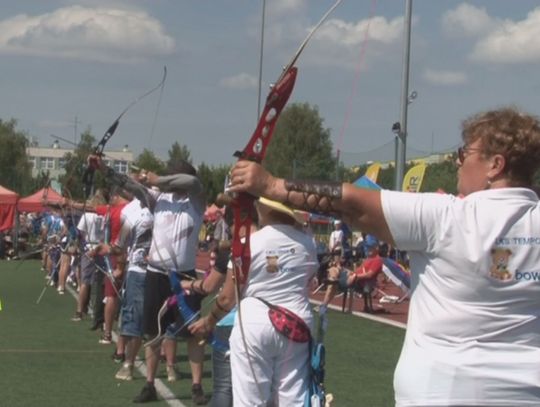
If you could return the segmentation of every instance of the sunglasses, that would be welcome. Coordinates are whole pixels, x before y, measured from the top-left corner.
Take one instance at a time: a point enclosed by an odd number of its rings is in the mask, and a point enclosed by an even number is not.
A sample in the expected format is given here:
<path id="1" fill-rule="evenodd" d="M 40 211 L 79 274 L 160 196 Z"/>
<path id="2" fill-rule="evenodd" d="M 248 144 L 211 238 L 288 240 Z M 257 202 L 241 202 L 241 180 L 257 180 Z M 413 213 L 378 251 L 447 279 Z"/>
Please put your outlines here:
<path id="1" fill-rule="evenodd" d="M 461 165 L 469 155 L 475 152 L 479 152 L 482 150 L 479 148 L 474 148 L 466 146 L 461 146 L 463 147 L 459 147 L 457 151 L 457 155 L 458 163 Z"/>

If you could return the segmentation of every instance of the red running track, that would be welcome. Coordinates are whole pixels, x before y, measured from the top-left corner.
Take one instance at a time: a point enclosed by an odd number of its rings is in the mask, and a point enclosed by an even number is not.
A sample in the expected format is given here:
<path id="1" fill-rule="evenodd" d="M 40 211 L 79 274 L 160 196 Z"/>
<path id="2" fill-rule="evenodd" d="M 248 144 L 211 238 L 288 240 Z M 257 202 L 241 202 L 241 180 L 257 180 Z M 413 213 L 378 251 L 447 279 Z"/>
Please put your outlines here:
<path id="1" fill-rule="evenodd" d="M 373 298 L 372 303 L 375 310 L 374 316 L 405 324 L 407 322 L 409 302 L 408 298 L 399 303 L 380 303 L 379 301 L 385 294 L 390 296 L 403 297 L 403 292 L 391 282 L 380 278 L 378 289 Z M 363 313 L 363 306 L 364 302 L 361 297 L 354 295 L 351 302 L 350 297 L 344 300 L 343 296 L 336 297 L 332 302 L 333 305 L 343 309 L 343 305 L 346 312 L 352 311 Z M 209 253 L 204 251 L 199 251 L 197 258 L 197 269 L 200 271 L 207 271 L 209 263 Z M 322 301 L 325 292 L 319 292 L 311 296 L 312 300 Z M 312 290 L 315 290 L 315 285 Z"/>

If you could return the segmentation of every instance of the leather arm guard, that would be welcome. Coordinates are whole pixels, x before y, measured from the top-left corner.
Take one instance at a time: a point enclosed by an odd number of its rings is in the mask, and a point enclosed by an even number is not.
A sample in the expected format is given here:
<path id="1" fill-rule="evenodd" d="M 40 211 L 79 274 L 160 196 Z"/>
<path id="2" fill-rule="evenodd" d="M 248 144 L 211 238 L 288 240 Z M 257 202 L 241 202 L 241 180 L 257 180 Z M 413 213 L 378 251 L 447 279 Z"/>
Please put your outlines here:
<path id="1" fill-rule="evenodd" d="M 288 192 L 287 197 L 287 203 L 295 207 L 308 211 L 322 214 L 337 213 L 333 205 L 334 201 L 341 199 L 343 187 L 341 182 L 319 181 L 285 180 L 285 187 Z M 290 196 L 291 192 L 297 192 L 302 194 L 303 198 L 303 202 L 299 205 L 290 201 Z"/>

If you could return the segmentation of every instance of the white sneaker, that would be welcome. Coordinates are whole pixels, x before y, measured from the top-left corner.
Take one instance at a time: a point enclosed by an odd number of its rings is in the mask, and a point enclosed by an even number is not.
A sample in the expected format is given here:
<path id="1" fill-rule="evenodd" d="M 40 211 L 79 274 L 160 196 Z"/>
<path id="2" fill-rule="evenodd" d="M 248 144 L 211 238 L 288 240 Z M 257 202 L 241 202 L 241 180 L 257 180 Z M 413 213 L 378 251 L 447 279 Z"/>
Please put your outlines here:
<path id="1" fill-rule="evenodd" d="M 166 368 L 167 374 L 167 380 L 170 382 L 174 382 L 178 380 L 179 373 L 177 370 L 176 366 L 175 365 L 169 366 L 168 364 Z"/>
<path id="2" fill-rule="evenodd" d="M 127 363 L 126 363 L 122 365 L 122 366 L 118 371 L 115 376 L 116 379 L 121 380 L 129 381 L 133 380 L 133 365 L 131 365 Z"/>

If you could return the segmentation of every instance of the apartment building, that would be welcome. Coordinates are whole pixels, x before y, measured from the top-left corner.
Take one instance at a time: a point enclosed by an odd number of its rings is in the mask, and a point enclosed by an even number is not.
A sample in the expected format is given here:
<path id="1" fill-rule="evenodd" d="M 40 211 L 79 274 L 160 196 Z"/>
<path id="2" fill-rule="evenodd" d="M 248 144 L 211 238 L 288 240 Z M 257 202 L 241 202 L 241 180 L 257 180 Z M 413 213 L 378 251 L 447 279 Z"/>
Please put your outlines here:
<path id="1" fill-rule="evenodd" d="M 34 143 L 26 149 L 27 154 L 32 165 L 32 176 L 34 177 L 43 172 L 49 172 L 51 179 L 56 179 L 65 173 L 64 169 L 66 162 L 65 157 L 67 153 L 73 153 L 75 149 L 61 147 L 59 141 L 55 141 L 52 146 L 46 147 L 41 147 Z M 127 144 L 123 149 L 118 151 L 110 150 L 105 150 L 104 155 L 104 160 L 107 165 L 122 173 L 127 173 L 130 165 L 134 160 L 133 152 L 129 150 Z"/>

